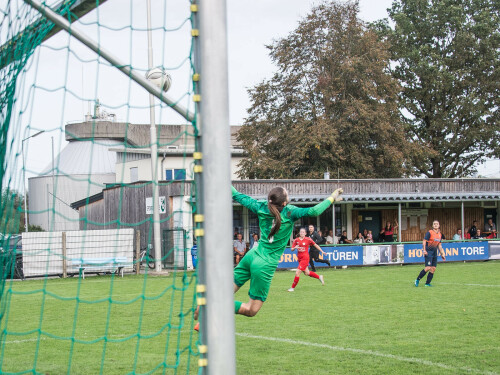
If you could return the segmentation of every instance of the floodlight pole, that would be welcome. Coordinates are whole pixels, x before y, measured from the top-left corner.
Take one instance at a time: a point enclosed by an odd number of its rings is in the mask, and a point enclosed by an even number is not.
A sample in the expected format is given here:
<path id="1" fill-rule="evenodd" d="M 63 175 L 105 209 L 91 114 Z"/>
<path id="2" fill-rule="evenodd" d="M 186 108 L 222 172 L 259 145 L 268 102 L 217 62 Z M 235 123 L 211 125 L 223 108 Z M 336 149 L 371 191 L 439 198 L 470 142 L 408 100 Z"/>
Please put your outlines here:
<path id="1" fill-rule="evenodd" d="M 233 263 L 232 254 L 225 246 L 221 246 L 221 239 L 232 239 L 232 213 L 230 151 L 230 129 L 229 122 L 226 0 L 204 0 L 191 2 L 196 7 L 195 19 L 199 26 L 199 36 L 195 42 L 195 63 L 199 63 L 196 71 L 199 75 L 199 96 L 196 100 L 200 109 L 197 124 L 201 136 L 202 166 L 201 212 L 203 216 L 203 234 L 197 237 L 201 245 L 202 255 L 199 259 L 199 285 L 203 291 L 206 302 L 200 309 L 201 326 L 201 343 L 206 346 L 207 351 L 203 358 L 203 374 L 214 375 L 232 375 L 236 374 L 235 347 L 235 327 L 233 285 Z"/>
<path id="2" fill-rule="evenodd" d="M 158 173 L 158 147 L 157 132 L 155 120 L 154 95 L 150 93 L 149 97 L 150 113 L 150 140 L 152 180 L 153 220 L 153 237 L 154 249 L 155 269 L 156 273 L 161 271 L 161 231 L 159 209 L 159 196 Z M 150 71 L 153 67 L 152 32 L 151 19 L 151 0 L 147 0 L 147 23 L 148 55 L 148 68 Z"/>
<path id="3" fill-rule="evenodd" d="M 24 142 L 31 138 L 33 138 L 45 132 L 45 130 L 42 130 L 32 135 L 25 138 L 21 140 L 22 152 L 23 174 L 24 196 L 24 214 L 25 232 L 28 232 L 28 219 L 27 200 L 27 196 L 26 175 L 25 157 L 24 152 Z"/>

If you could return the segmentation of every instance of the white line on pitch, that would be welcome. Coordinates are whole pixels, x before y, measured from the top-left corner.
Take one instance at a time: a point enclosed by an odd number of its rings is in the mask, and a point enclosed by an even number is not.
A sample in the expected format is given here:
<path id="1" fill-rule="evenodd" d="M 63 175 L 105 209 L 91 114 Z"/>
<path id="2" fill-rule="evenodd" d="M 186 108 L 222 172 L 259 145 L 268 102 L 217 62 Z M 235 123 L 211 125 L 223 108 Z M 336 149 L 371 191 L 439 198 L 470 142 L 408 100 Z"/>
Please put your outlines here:
<path id="1" fill-rule="evenodd" d="M 466 367 L 456 367 L 448 365 L 442 363 L 434 362 L 417 358 L 406 357 L 378 352 L 369 350 L 350 348 L 329 345 L 295 340 L 283 338 L 270 337 L 253 335 L 245 333 L 236 333 L 237 336 L 256 339 L 299 345 L 327 349 L 335 351 L 339 351 L 350 352 L 363 355 L 369 355 L 379 357 L 420 364 L 433 367 L 437 367 L 452 371 L 457 371 L 457 370 L 481 374 L 494 375 L 498 375 L 498 373 L 492 372 Z"/>
<path id="2" fill-rule="evenodd" d="M 471 286 L 488 287 L 500 287 L 500 285 L 496 284 L 481 284 L 463 283 L 454 283 L 453 283 L 440 282 L 435 284 L 439 284 L 450 285 Z"/>

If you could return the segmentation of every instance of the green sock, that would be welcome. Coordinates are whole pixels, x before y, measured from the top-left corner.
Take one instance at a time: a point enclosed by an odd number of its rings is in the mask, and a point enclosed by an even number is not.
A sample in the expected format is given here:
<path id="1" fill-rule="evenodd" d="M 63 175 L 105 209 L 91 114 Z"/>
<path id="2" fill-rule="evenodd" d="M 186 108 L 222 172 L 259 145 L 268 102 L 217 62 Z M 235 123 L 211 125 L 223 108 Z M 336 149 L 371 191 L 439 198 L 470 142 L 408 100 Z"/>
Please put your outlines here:
<path id="1" fill-rule="evenodd" d="M 238 312 L 242 304 L 242 302 L 238 301 L 233 302 L 235 303 L 235 314 L 238 314 Z"/>

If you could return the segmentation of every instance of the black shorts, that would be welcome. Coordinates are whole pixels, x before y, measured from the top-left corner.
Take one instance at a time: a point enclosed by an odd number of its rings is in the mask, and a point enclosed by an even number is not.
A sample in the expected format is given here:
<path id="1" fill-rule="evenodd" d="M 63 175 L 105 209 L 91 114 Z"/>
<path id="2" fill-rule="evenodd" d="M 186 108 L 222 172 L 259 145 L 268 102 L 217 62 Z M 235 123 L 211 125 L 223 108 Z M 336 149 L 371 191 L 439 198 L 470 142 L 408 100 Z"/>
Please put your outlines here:
<path id="1" fill-rule="evenodd" d="M 312 250 L 311 248 L 309 251 L 309 255 L 310 259 L 318 259 L 319 257 L 319 251 L 316 249 Z"/>
<path id="2" fill-rule="evenodd" d="M 425 264 L 426 267 L 430 266 L 432 267 L 436 267 L 437 265 L 437 251 L 427 250 L 427 254 L 428 255 L 424 256 Z"/>

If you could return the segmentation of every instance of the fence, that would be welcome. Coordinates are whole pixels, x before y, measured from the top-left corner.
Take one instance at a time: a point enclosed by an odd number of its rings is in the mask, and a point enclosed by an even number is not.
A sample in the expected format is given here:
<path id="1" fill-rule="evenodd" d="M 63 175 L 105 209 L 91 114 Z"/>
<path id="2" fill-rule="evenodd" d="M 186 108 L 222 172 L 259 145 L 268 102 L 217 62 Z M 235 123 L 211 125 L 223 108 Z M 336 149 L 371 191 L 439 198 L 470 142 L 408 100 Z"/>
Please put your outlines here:
<path id="1" fill-rule="evenodd" d="M 22 234 L 22 257 L 24 276 L 27 277 L 53 275 L 57 275 L 65 277 L 67 273 L 74 273 L 71 269 L 71 259 L 82 258 L 125 257 L 126 261 L 125 272 L 133 270 L 134 254 L 134 230 L 131 228 L 121 229 L 78 231 L 58 232 L 30 232 Z M 107 269 L 103 268 L 103 272 Z"/>

